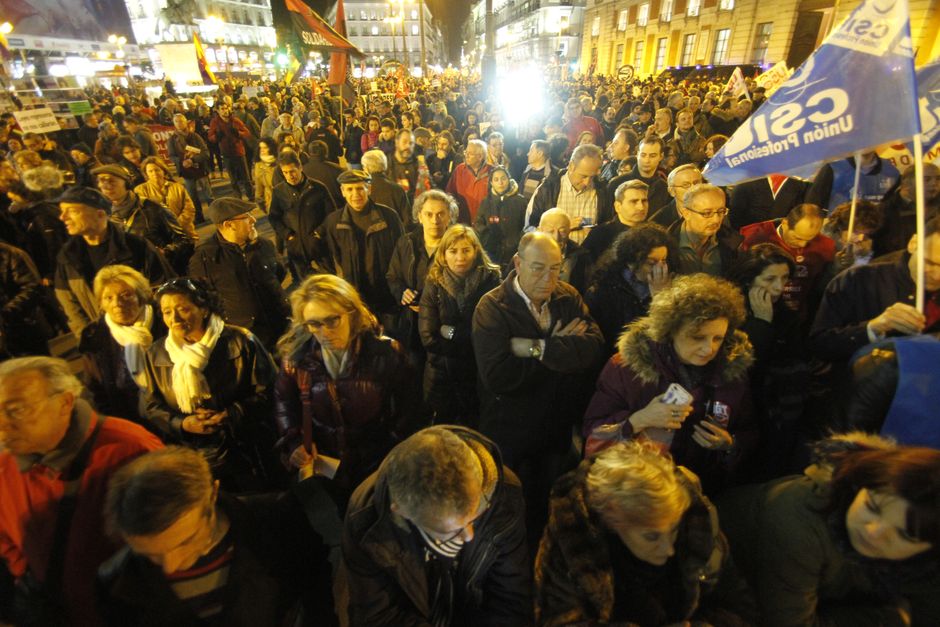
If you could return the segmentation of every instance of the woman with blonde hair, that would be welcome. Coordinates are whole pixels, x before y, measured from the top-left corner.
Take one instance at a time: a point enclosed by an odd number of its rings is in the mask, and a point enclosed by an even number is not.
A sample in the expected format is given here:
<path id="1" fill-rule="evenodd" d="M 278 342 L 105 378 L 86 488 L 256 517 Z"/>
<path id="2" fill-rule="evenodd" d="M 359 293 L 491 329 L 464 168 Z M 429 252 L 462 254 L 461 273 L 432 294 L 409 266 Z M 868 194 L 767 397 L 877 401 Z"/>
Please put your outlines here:
<path id="1" fill-rule="evenodd" d="M 426 278 L 418 315 L 418 326 L 421 340 L 429 356 L 424 375 L 424 391 L 425 399 L 433 413 L 435 423 L 453 423 L 476 427 L 479 411 L 479 403 L 476 392 L 476 365 L 471 338 L 472 317 L 475 308 L 482 296 L 500 285 L 500 267 L 491 262 L 473 229 L 465 225 L 457 224 L 449 228 L 444 234 L 436 250 Z"/>
<path id="2" fill-rule="evenodd" d="M 291 468 L 319 471 L 332 459 L 340 461 L 333 480 L 338 505 L 343 509 L 353 489 L 375 469 L 393 446 L 420 426 L 418 416 L 419 396 L 415 374 L 398 342 L 383 335 L 376 318 L 368 309 L 353 285 L 334 275 L 321 274 L 308 276 L 291 295 L 292 326 L 277 344 L 282 366 L 275 388 L 275 421 L 279 432 L 283 458 Z"/>
<path id="3" fill-rule="evenodd" d="M 739 330 L 745 319 L 744 299 L 740 289 L 728 281 L 701 273 L 676 278 L 669 287 L 658 292 L 651 301 L 648 315 L 630 324 L 619 340 L 616 354 L 609 359 L 598 380 L 595 393 L 586 412 L 583 427 L 585 438 L 616 435 L 625 439 L 649 440 L 701 477 L 706 493 L 713 494 L 735 479 L 735 471 L 757 444 L 757 432 L 752 416 L 748 374 L 753 361 L 753 350 L 746 334 Z"/>
<path id="4" fill-rule="evenodd" d="M 166 335 L 166 328 L 160 315 L 155 315 L 149 281 L 140 272 L 126 265 L 115 264 L 103 267 L 94 278 L 93 290 L 101 315 L 98 320 L 90 323 L 82 331 L 79 344 L 87 386 L 92 395 L 95 408 L 104 414 L 143 423 L 139 409 L 139 388 L 146 385 L 146 354 L 154 339 Z"/>
<path id="5" fill-rule="evenodd" d="M 652 444 L 632 441 L 612 446 L 557 480 L 552 491 L 549 521 L 541 540 L 535 564 L 535 612 L 538 626 L 605 624 L 653 626 L 700 624 L 732 626 L 754 624 L 756 606 L 742 579 L 736 576 L 725 537 L 719 528 L 715 508 L 702 492 L 695 474 L 675 464 Z"/>
<path id="6" fill-rule="evenodd" d="M 143 199 L 148 199 L 159 204 L 168 209 L 177 219 L 181 227 L 195 242 L 198 238 L 195 228 L 195 206 L 184 185 L 172 179 L 169 167 L 160 157 L 153 156 L 145 158 L 141 163 L 141 170 L 147 181 L 134 188 L 134 192 Z"/>

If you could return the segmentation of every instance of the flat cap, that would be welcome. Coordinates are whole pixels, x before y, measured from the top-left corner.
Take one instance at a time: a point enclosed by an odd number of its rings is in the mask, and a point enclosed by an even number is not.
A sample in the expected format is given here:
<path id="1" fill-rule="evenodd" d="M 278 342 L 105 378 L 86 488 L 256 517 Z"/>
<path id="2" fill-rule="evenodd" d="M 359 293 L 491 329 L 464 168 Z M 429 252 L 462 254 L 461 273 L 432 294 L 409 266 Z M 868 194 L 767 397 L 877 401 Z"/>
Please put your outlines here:
<path id="1" fill-rule="evenodd" d="M 132 174 L 125 168 L 117 164 L 105 164 L 92 169 L 91 174 L 95 176 L 102 174 L 106 174 L 120 178 L 129 184 L 133 179 Z"/>
<path id="2" fill-rule="evenodd" d="M 205 211 L 210 220 L 217 226 L 226 221 L 249 212 L 257 206 L 253 203 L 234 197 L 222 197 L 214 200 Z"/>
<path id="3" fill-rule="evenodd" d="M 73 186 L 66 189 L 56 200 L 56 202 L 65 203 L 82 204 L 93 208 L 102 210 L 111 215 L 112 203 L 96 189 L 82 186 Z"/>
<path id="4" fill-rule="evenodd" d="M 362 170 L 347 170 L 338 176 L 336 181 L 340 184 L 371 183 L 372 177 L 366 172 Z"/>

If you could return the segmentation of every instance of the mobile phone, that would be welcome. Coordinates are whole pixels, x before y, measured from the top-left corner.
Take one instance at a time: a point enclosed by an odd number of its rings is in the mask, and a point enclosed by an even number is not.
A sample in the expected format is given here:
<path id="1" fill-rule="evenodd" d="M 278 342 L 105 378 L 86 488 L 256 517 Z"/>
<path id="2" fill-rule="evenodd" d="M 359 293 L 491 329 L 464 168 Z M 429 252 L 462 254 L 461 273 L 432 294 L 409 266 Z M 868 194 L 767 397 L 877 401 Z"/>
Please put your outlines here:
<path id="1" fill-rule="evenodd" d="M 693 397 L 691 393 L 687 391 L 684 387 L 677 383 L 671 383 L 664 394 L 661 400 L 662 403 L 674 405 L 688 405 L 692 403 Z"/>

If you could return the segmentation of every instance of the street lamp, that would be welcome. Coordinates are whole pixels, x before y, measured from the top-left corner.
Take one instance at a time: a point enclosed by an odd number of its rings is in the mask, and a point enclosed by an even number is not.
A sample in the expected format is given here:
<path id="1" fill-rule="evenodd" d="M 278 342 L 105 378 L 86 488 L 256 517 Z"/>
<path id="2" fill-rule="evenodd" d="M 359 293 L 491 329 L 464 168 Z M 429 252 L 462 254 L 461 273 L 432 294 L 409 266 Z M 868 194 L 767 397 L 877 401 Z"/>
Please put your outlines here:
<path id="1" fill-rule="evenodd" d="M 397 2 L 399 6 L 399 14 L 401 21 L 401 31 L 403 52 L 404 64 L 409 74 L 410 72 L 409 54 L 406 37 L 406 28 L 405 17 L 404 0 L 390 0 L 390 2 L 393 6 Z"/>
<path id="2" fill-rule="evenodd" d="M 397 57 L 397 46 L 395 38 L 395 29 L 394 25 L 401 20 L 401 16 L 388 16 L 384 21 L 389 24 L 390 24 L 391 28 L 392 49 L 393 57 Z M 404 29 L 404 23 L 401 28 Z"/>

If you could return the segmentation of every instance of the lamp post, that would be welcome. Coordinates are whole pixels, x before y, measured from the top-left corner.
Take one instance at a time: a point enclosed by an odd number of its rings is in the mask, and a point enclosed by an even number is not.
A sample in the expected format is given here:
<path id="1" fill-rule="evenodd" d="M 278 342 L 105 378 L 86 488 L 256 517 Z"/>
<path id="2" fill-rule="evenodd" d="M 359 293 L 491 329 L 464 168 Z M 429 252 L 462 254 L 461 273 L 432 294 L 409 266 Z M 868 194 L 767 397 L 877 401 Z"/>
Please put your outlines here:
<path id="1" fill-rule="evenodd" d="M 224 45 L 224 21 L 216 15 L 210 15 L 204 20 L 209 31 L 208 37 L 219 46 L 222 52 L 222 60 L 217 59 L 220 71 L 224 72 L 227 66 L 227 51 Z"/>
<path id="2" fill-rule="evenodd" d="M 402 27 L 401 28 L 402 44 L 403 50 L 404 64 L 407 70 L 408 74 L 410 74 L 410 56 L 407 44 L 406 35 L 406 28 L 405 17 L 404 0 L 396 0 L 399 4 L 399 14 L 401 18 Z"/>
<path id="3" fill-rule="evenodd" d="M 391 29 L 392 51 L 393 58 L 397 57 L 397 47 L 395 36 L 394 27 L 395 23 L 400 20 L 400 16 L 388 16 L 384 21 L 390 25 Z"/>

